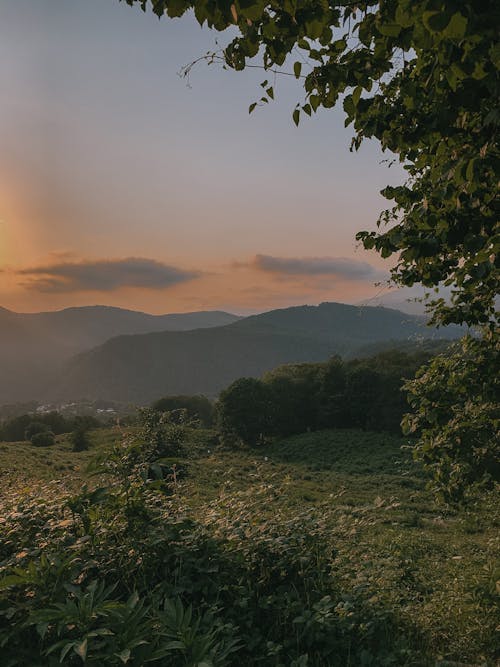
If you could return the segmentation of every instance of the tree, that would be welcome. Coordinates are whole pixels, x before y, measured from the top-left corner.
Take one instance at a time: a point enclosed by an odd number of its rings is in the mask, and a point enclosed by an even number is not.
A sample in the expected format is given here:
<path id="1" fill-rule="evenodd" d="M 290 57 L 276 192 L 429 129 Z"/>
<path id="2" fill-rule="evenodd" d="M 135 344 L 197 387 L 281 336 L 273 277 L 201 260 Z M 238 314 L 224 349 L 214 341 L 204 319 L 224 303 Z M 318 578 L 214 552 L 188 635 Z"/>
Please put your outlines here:
<path id="1" fill-rule="evenodd" d="M 381 374 L 368 367 L 368 366 L 361 363 L 349 369 L 347 376 L 346 389 L 346 399 L 349 421 L 349 425 L 357 428 L 377 430 L 378 411 L 377 410 L 378 400 L 381 390 Z"/>
<path id="2" fill-rule="evenodd" d="M 319 396 L 319 425 L 326 428 L 334 428 L 346 426 L 348 422 L 348 407 L 345 394 L 346 384 L 346 371 L 345 366 L 341 358 L 337 355 L 328 360 L 324 366 L 321 381 L 321 388 Z"/>
<path id="3" fill-rule="evenodd" d="M 287 364 L 279 367 L 263 375 L 263 381 L 268 389 L 271 408 L 270 417 L 272 424 L 271 428 L 275 434 L 283 436 L 317 429 L 318 425 L 319 399 L 322 365 L 309 363 Z"/>
<path id="4" fill-rule="evenodd" d="M 223 438 L 227 440 L 235 439 L 240 440 L 243 444 L 253 446 L 259 443 L 265 435 L 269 435 L 272 429 L 271 422 L 271 416 L 270 393 L 268 388 L 262 381 L 252 378 L 239 378 L 220 394 L 216 407 L 218 425 Z"/>
<path id="5" fill-rule="evenodd" d="M 79 452 L 88 450 L 90 446 L 90 442 L 88 434 L 89 429 L 82 424 L 78 424 L 75 428 L 70 434 L 70 441 L 72 445 L 72 450 L 75 452 Z"/>

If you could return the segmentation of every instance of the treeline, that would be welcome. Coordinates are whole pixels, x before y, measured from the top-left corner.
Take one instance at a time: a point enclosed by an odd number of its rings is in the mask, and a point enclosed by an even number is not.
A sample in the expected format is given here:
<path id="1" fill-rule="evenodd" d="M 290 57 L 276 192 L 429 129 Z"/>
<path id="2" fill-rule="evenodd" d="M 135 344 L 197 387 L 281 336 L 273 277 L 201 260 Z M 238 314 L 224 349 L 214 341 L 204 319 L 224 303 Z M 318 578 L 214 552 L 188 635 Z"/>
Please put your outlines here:
<path id="1" fill-rule="evenodd" d="M 376 431 L 400 432 L 400 422 L 408 407 L 402 387 L 406 379 L 413 378 L 417 370 L 431 355 L 425 352 L 408 353 L 397 351 L 390 351 L 365 359 L 358 359 L 345 362 L 338 355 L 323 363 L 304 363 L 281 366 L 259 379 L 251 378 L 239 378 L 221 393 L 216 407 L 217 423 L 223 437 L 229 441 L 236 439 L 250 445 L 255 445 L 267 437 L 284 436 L 327 428 L 357 428 Z"/>
<path id="2" fill-rule="evenodd" d="M 7 419 L 0 423 L 0 441 L 14 442 L 19 441 L 30 440 L 35 433 L 42 432 L 47 432 L 57 435 L 79 431 L 85 429 L 95 428 L 103 426 L 97 419 L 91 416 L 82 416 L 66 417 L 56 411 L 42 414 L 35 413 L 20 415 L 11 419 Z"/>
<path id="3" fill-rule="evenodd" d="M 222 391 L 216 404 L 204 396 L 179 395 L 163 397 L 151 405 L 154 412 L 177 412 L 207 428 L 216 427 L 224 440 L 231 442 L 239 441 L 252 446 L 270 437 L 280 437 L 327 428 L 357 428 L 376 431 L 400 432 L 400 422 L 408 407 L 402 386 L 407 379 L 413 378 L 418 368 L 433 355 L 428 349 L 412 352 L 389 350 L 368 358 L 343 361 L 338 355 L 322 363 L 303 363 L 283 365 L 267 373 L 261 378 L 240 378 Z M 25 414 L 0 422 L 0 440 L 9 441 L 29 440 L 33 432 L 48 431 L 55 435 L 84 431 L 103 425 L 93 417 L 67 417 L 55 411 L 43 414 Z M 137 422 L 137 416 L 132 415 L 122 421 L 134 426 Z"/>

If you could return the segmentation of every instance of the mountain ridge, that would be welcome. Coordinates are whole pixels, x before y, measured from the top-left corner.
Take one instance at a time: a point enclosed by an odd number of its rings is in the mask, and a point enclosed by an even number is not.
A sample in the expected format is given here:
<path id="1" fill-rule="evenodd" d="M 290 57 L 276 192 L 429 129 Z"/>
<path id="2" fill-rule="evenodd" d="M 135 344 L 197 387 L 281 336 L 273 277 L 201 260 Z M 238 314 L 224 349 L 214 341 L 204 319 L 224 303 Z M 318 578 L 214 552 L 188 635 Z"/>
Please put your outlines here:
<path id="1" fill-rule="evenodd" d="M 437 330 L 425 326 L 425 317 L 410 315 L 390 308 L 341 304 L 326 302 L 317 306 L 297 306 L 269 311 L 218 327 L 180 332 L 158 332 L 114 337 L 96 348 L 75 356 L 65 368 L 65 377 L 55 392 L 57 397 L 70 396 L 74 399 L 88 397 L 145 403 L 164 395 L 180 393 L 215 395 L 237 377 L 259 375 L 283 363 L 323 361 L 333 355 L 352 356 L 368 344 L 392 341 L 455 338 L 462 334 L 459 327 Z"/>
<path id="2" fill-rule="evenodd" d="M 29 400 L 46 393 L 46 387 L 56 381 L 63 364 L 74 355 L 86 349 L 90 349 L 121 333 L 134 334 L 170 330 L 180 331 L 221 325 L 239 320 L 240 316 L 222 311 L 198 311 L 157 315 L 109 306 L 94 306 L 72 307 L 60 310 L 35 313 L 19 313 L 0 307 L 0 403 L 21 400 Z"/>

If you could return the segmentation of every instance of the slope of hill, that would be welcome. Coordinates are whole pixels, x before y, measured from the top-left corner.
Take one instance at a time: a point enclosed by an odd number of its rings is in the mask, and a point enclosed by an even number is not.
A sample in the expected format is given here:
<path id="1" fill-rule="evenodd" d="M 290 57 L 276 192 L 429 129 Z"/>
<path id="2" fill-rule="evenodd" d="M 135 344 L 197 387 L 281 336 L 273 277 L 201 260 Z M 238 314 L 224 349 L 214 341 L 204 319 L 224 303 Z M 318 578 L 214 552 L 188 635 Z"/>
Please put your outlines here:
<path id="1" fill-rule="evenodd" d="M 368 344 L 391 341 L 452 338 L 462 334 L 458 327 L 439 330 L 426 327 L 424 319 L 386 308 L 358 307 L 334 303 L 325 303 L 318 306 L 302 306 L 272 311 L 246 318 L 222 327 L 184 332 L 169 332 L 117 337 L 90 351 L 79 355 L 66 367 L 64 377 L 55 390 L 54 398 L 100 398 L 145 404 L 163 395 L 200 393 L 213 396 L 235 379 L 244 376 L 257 376 L 281 364 L 305 361 L 322 361 L 335 354 L 351 357 Z"/>
<path id="2" fill-rule="evenodd" d="M 0 403 L 43 397 L 48 385 L 55 381 L 62 364 L 75 354 L 94 347 L 113 337 L 124 334 L 138 334 L 164 330 L 180 331 L 199 328 L 225 325 L 238 320 L 238 316 L 219 311 L 161 315 L 157 316 L 139 312 L 104 306 L 67 308 L 61 311 L 24 314 L 0 308 Z"/>

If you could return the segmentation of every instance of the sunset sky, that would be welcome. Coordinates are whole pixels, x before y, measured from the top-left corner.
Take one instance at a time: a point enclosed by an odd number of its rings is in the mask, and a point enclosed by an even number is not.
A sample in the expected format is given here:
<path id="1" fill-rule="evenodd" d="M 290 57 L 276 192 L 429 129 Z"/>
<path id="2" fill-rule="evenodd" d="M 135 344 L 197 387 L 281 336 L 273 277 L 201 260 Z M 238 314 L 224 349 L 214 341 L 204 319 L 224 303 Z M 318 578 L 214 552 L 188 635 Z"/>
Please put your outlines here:
<path id="1" fill-rule="evenodd" d="M 185 64 L 226 43 L 230 37 L 201 29 L 190 15 L 180 20 L 162 20 L 113 0 L 11 0 L 0 3 L 0 75 L 2 102 L 0 109 L 0 305 L 18 311 L 52 310 L 74 305 L 106 304 L 159 313 L 214 309 L 245 313 L 298 304 L 331 301 L 356 303 L 376 297 L 388 268 L 376 255 L 356 247 L 355 231 L 373 228 L 384 201 L 378 191 L 388 183 L 399 183 L 404 176 L 398 165 L 389 169 L 376 143 L 367 143 L 356 155 L 349 152 L 350 131 L 344 129 L 342 111 L 323 112 L 295 127 L 290 116 L 296 102 L 302 100 L 302 90 L 293 78 L 278 77 L 275 83 L 276 102 L 248 114 L 248 105 L 259 97 L 259 82 L 273 76 L 254 68 L 240 74 L 200 63 L 187 81 L 177 74 Z"/>

